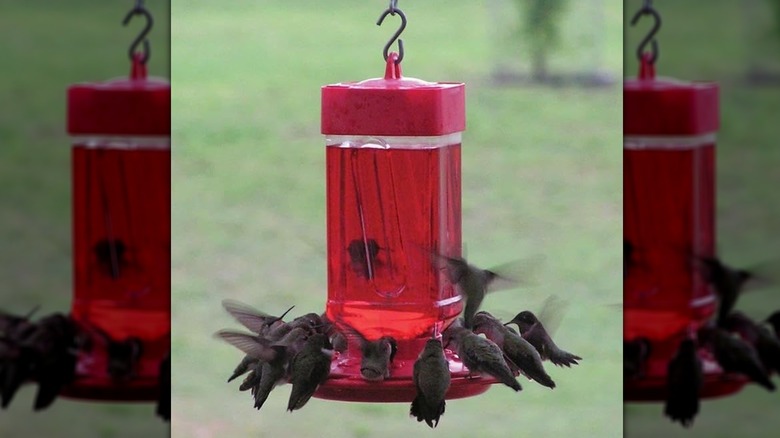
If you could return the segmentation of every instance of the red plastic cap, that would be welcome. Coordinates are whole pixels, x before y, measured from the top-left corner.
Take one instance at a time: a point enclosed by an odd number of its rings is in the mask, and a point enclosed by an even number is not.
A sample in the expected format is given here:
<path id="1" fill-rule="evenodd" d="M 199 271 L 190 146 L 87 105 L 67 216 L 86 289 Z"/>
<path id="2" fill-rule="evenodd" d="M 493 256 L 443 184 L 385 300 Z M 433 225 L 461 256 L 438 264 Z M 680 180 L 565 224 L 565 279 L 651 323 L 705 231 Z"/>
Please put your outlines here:
<path id="1" fill-rule="evenodd" d="M 719 126 L 718 84 L 703 82 L 687 82 L 668 79 L 632 79 L 624 81 L 624 136 L 659 136 L 698 135 L 716 132 Z"/>
<path id="2" fill-rule="evenodd" d="M 115 135 L 170 136 L 170 83 L 161 79 L 153 79 L 130 80 L 123 78 L 106 82 L 77 84 L 68 88 L 68 112 L 67 117 L 68 133 L 74 135 L 87 135 L 92 134 Z"/>
<path id="3" fill-rule="evenodd" d="M 443 135 L 464 131 L 465 127 L 465 85 L 461 83 L 433 83 L 401 76 L 400 66 L 394 62 L 396 53 L 392 53 L 388 60 L 385 77 L 356 82 L 333 84 L 322 87 L 321 133 L 334 135 L 430 136 Z"/>

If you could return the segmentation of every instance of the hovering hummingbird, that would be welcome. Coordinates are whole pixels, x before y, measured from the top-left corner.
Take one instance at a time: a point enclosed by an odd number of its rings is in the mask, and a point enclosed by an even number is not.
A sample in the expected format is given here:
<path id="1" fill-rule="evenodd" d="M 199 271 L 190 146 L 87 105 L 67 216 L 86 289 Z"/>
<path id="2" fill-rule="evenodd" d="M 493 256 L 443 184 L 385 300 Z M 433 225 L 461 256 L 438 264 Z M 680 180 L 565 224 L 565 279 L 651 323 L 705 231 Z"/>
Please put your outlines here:
<path id="1" fill-rule="evenodd" d="M 293 326 L 283 322 L 283 318 L 295 307 L 292 306 L 280 316 L 272 316 L 258 310 L 248 305 L 235 300 L 225 299 L 222 304 L 226 311 L 232 315 L 237 321 L 258 335 L 263 336 L 272 342 L 281 339 L 292 330 Z M 257 362 L 257 358 L 246 355 L 236 367 L 231 375 L 228 379 L 228 383 L 251 370 Z"/>
<path id="2" fill-rule="evenodd" d="M 696 345 L 692 339 L 685 339 L 681 343 L 675 355 L 668 364 L 667 383 L 667 396 L 663 413 L 673 421 L 679 421 L 685 428 L 690 427 L 699 410 L 700 391 L 703 384 L 703 375 L 702 364 L 696 352 Z"/>
<path id="3" fill-rule="evenodd" d="M 327 335 L 316 333 L 308 338 L 301 351 L 295 355 L 290 363 L 290 382 L 293 386 L 288 404 L 287 410 L 291 412 L 304 406 L 315 392 L 318 386 L 326 380 L 330 371 L 332 352 Z"/>
<path id="4" fill-rule="evenodd" d="M 624 346 L 623 350 L 624 358 L 624 378 L 628 379 L 632 379 L 640 377 L 643 375 L 644 366 L 652 351 L 652 343 L 646 338 L 641 337 L 628 341 L 624 341 Z"/>
<path id="5" fill-rule="evenodd" d="M 772 383 L 762 365 L 757 353 L 751 345 L 722 329 L 710 327 L 705 327 L 699 330 L 699 339 L 712 345 L 713 353 L 716 360 L 724 371 L 727 372 L 743 374 L 752 380 L 770 391 L 775 391 L 775 385 Z"/>
<path id="6" fill-rule="evenodd" d="M 453 323 L 445 332 L 444 337 L 447 341 L 445 347 L 449 344 L 454 344 L 454 348 L 464 365 L 468 368 L 470 373 L 486 373 L 496 378 L 502 383 L 519 392 L 522 388 L 504 359 L 501 349 L 493 342 L 478 335 L 457 323 Z"/>
<path id="7" fill-rule="evenodd" d="M 456 257 L 450 257 L 433 253 L 434 258 L 439 261 L 444 262 L 448 279 L 457 289 L 460 295 L 464 297 L 466 302 L 463 315 L 464 327 L 470 329 L 473 325 L 473 319 L 490 287 L 494 290 L 510 288 L 519 285 L 518 281 L 498 272 L 507 271 L 517 271 L 521 262 L 514 262 L 490 269 L 482 269 L 468 263 L 464 258 Z M 528 263 L 522 262 L 523 266 Z M 500 280 L 501 285 L 497 284 Z"/>
<path id="8" fill-rule="evenodd" d="M 719 305 L 716 323 L 720 327 L 728 315 L 732 311 L 742 289 L 746 282 L 754 277 L 753 273 L 747 270 L 734 268 L 724 264 L 718 257 L 700 257 L 696 258 L 703 264 L 703 274 L 707 281 L 711 284 L 717 295 L 719 300 Z"/>
<path id="9" fill-rule="evenodd" d="M 483 334 L 501 348 L 510 368 L 516 367 L 523 375 L 552 390 L 556 386 L 554 382 L 544 369 L 540 355 L 532 345 L 518 334 L 485 311 L 479 311 L 474 318 L 474 332 Z"/>
<path id="10" fill-rule="evenodd" d="M 375 239 L 370 238 L 366 240 L 360 239 L 352 240 L 348 245 L 347 250 L 350 256 L 350 267 L 355 273 L 369 280 L 374 277 L 373 273 L 379 263 L 378 259 L 378 255 L 381 248 Z"/>
<path id="11" fill-rule="evenodd" d="M 578 360 L 582 360 L 582 358 L 558 348 L 541 323 L 531 311 L 524 311 L 519 313 L 510 321 L 505 325 L 516 324 L 522 337 L 535 347 L 543 360 L 549 360 L 554 364 L 558 366 L 566 366 L 570 368 L 571 364 L 578 365 Z"/>
<path id="12" fill-rule="evenodd" d="M 394 358 L 397 351 L 397 344 L 394 338 L 388 336 L 384 336 L 374 341 L 369 341 L 363 334 L 353 327 L 342 321 L 338 321 L 337 325 L 344 328 L 344 330 L 358 339 L 361 351 L 361 375 L 365 380 L 372 381 L 382 381 L 390 376 L 390 365 Z"/>
<path id="13" fill-rule="evenodd" d="M 413 369 L 413 382 L 417 391 L 415 399 L 411 402 L 410 416 L 416 417 L 418 422 L 425 421 L 429 427 L 434 428 L 438 425 L 440 417 L 444 414 L 446 405 L 445 396 L 451 382 L 449 368 L 440 340 L 431 337 L 427 342 L 414 364 Z"/>
<path id="14" fill-rule="evenodd" d="M 768 328 L 758 325 L 743 313 L 738 311 L 734 311 L 728 315 L 724 321 L 723 325 L 726 329 L 737 333 L 747 342 L 754 347 L 766 371 L 770 373 L 774 371 L 780 373 L 780 341 L 772 334 Z"/>

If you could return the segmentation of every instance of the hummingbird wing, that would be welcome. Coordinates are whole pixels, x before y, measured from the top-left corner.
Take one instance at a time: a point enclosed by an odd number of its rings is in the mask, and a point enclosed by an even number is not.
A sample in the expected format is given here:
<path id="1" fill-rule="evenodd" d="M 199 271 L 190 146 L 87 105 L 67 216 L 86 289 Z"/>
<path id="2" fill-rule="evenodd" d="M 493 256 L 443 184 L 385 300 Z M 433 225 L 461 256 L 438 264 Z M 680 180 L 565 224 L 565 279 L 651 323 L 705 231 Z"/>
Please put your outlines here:
<path id="1" fill-rule="evenodd" d="M 546 299 L 543 304 L 541 309 L 538 313 L 538 318 L 546 330 L 549 336 L 554 337 L 555 333 L 560 326 L 560 325 L 569 305 L 569 301 L 553 294 Z"/>
<path id="2" fill-rule="evenodd" d="M 546 258 L 542 255 L 536 255 L 527 258 L 511 261 L 488 269 L 496 275 L 488 285 L 488 292 L 496 291 L 515 288 L 519 286 L 531 286 L 536 284 L 536 274 L 541 270 Z"/>
<path id="3" fill-rule="evenodd" d="M 272 361 L 278 357 L 279 352 L 278 348 L 285 348 L 281 347 L 273 348 L 269 341 L 258 336 L 232 330 L 220 330 L 215 335 L 239 349 L 248 355 L 261 360 L 268 362 Z"/>
<path id="4" fill-rule="evenodd" d="M 254 308 L 248 305 L 232 299 L 224 299 L 222 304 L 226 311 L 232 315 L 237 321 L 253 332 L 259 334 L 268 326 L 277 320 L 282 320 L 286 314 L 294 308 L 293 305 L 279 317 L 275 317 Z"/>

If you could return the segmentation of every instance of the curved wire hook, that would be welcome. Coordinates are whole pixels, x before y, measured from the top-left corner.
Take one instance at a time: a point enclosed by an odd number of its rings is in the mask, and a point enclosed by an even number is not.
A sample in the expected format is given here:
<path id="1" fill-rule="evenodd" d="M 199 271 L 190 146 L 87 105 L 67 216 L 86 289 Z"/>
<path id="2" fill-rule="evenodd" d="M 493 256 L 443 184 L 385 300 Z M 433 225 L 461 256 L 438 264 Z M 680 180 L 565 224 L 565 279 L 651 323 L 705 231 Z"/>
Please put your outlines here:
<path id="1" fill-rule="evenodd" d="M 388 59 L 390 47 L 397 39 L 399 48 L 398 53 L 398 57 L 395 63 L 399 64 L 402 60 L 404 56 L 404 51 L 403 42 L 400 36 L 406 27 L 407 21 L 405 15 L 401 10 L 394 6 L 395 2 L 391 2 L 391 6 L 381 14 L 376 24 L 380 27 L 387 15 L 399 15 L 401 19 L 401 24 L 391 38 L 384 47 L 383 54 L 385 61 Z"/>
<path id="2" fill-rule="evenodd" d="M 651 52 L 652 56 L 650 61 L 653 65 L 658 58 L 659 50 L 655 36 L 661 28 L 661 18 L 657 11 L 652 6 L 650 1 L 645 1 L 645 5 L 635 14 L 631 21 L 631 25 L 635 27 L 642 15 L 651 15 L 654 20 L 654 24 L 650 31 L 639 44 L 636 52 L 638 59 L 642 59 L 646 48 L 649 43 L 651 46 Z"/>
<path id="3" fill-rule="evenodd" d="M 153 26 L 153 18 L 149 11 L 139 2 L 133 9 L 128 12 L 123 21 L 123 25 L 126 27 L 134 15 L 143 15 L 147 23 L 139 35 L 132 42 L 128 52 L 130 60 L 134 60 L 134 56 L 139 44 L 143 43 L 143 53 L 142 64 L 146 64 L 150 57 L 150 45 L 147 37 Z"/>

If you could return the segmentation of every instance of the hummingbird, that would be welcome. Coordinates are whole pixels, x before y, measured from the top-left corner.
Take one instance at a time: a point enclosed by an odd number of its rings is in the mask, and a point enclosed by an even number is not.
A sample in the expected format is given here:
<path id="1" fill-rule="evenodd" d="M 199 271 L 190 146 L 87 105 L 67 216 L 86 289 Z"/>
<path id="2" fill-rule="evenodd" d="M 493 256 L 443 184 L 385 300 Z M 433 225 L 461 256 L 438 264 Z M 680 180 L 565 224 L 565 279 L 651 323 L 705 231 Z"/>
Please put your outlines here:
<path id="1" fill-rule="evenodd" d="M 667 381 L 667 389 L 668 393 L 665 401 L 664 414 L 673 421 L 679 421 L 685 428 L 690 427 L 699 410 L 700 391 L 703 384 L 703 375 L 702 364 L 696 352 L 696 345 L 692 339 L 686 339 L 681 342 L 675 355 L 668 364 Z"/>
<path id="2" fill-rule="evenodd" d="M 725 319 L 728 315 L 732 311 L 742 289 L 746 282 L 754 277 L 753 273 L 747 270 L 734 268 L 725 264 L 718 257 L 698 257 L 698 260 L 704 265 L 703 274 L 707 281 L 711 284 L 717 295 L 719 300 L 718 312 L 716 322 L 718 326 L 722 326 Z"/>
<path id="3" fill-rule="evenodd" d="M 394 358 L 397 351 L 397 344 L 395 339 L 389 336 L 384 336 L 374 341 L 369 341 L 363 334 L 353 327 L 342 321 L 338 321 L 337 325 L 344 328 L 345 331 L 353 335 L 358 339 L 361 351 L 361 376 L 368 381 L 382 381 L 390 376 L 390 365 Z"/>
<path id="4" fill-rule="evenodd" d="M 726 329 L 737 333 L 747 342 L 754 347 L 765 369 L 769 372 L 776 372 L 780 373 L 780 341 L 772 334 L 768 328 L 758 325 L 744 314 L 738 311 L 734 311 L 727 316 L 723 324 Z"/>
<path id="5" fill-rule="evenodd" d="M 373 273 L 375 268 L 378 264 L 377 256 L 381 248 L 375 239 L 370 238 L 367 240 L 359 239 L 355 239 L 350 242 L 347 248 L 350 258 L 350 267 L 355 273 L 367 279 L 373 278 Z"/>
<path id="6" fill-rule="evenodd" d="M 540 355 L 533 346 L 516 332 L 503 324 L 487 312 L 481 311 L 474 316 L 474 332 L 483 334 L 497 345 L 502 350 L 510 368 L 514 365 L 522 374 L 542 385 L 552 389 L 556 386 L 554 382 L 544 369 Z"/>
<path id="7" fill-rule="evenodd" d="M 510 321 L 504 325 L 516 324 L 522 337 L 535 347 L 543 360 L 550 360 L 554 365 L 570 367 L 573 364 L 578 366 L 578 360 L 582 360 L 582 358 L 558 348 L 541 323 L 531 311 L 524 311 L 519 313 Z"/>
<path id="8" fill-rule="evenodd" d="M 454 348 L 464 365 L 468 368 L 470 373 L 485 373 L 494 377 L 515 391 L 520 391 L 522 387 L 515 377 L 504 359 L 501 349 L 493 342 L 478 335 L 457 323 L 453 323 L 446 331 L 447 344 L 454 344 Z"/>
<path id="9" fill-rule="evenodd" d="M 138 338 L 134 337 L 130 337 L 121 341 L 114 341 L 109 338 L 107 350 L 108 356 L 108 362 L 107 367 L 109 375 L 115 380 L 129 380 L 135 373 L 135 369 L 143 353 L 143 342 Z"/>
<path id="10" fill-rule="evenodd" d="M 444 414 L 446 405 L 445 396 L 451 382 L 449 366 L 444 354 L 441 341 L 435 338 L 431 338 L 426 343 L 413 366 L 413 380 L 416 390 L 416 396 L 410 406 L 410 416 L 416 417 L 418 422 L 425 421 L 429 427 L 434 428 L 438 425 L 440 417 Z"/>
<path id="11" fill-rule="evenodd" d="M 232 315 L 237 321 L 258 335 L 264 336 L 272 341 L 275 341 L 280 339 L 292 330 L 293 326 L 283 322 L 283 318 L 295 307 L 292 306 L 280 316 L 277 317 L 269 315 L 237 300 L 225 299 L 222 304 L 226 311 Z M 247 355 L 241 361 L 236 367 L 231 375 L 228 379 L 229 382 L 253 369 L 258 359 Z"/>
<path id="12" fill-rule="evenodd" d="M 456 257 L 450 257 L 433 253 L 434 258 L 444 262 L 448 279 L 455 286 L 460 295 L 464 297 L 466 302 L 463 315 L 465 328 L 471 329 L 473 325 L 473 317 L 479 309 L 489 287 L 498 280 L 502 280 L 503 288 L 515 287 L 519 282 L 503 275 L 498 274 L 499 268 L 487 269 L 482 269 L 468 263 L 464 258 Z M 507 270 L 511 266 L 516 269 L 518 263 L 514 262 L 502 266 L 500 270 Z"/>
<path id="13" fill-rule="evenodd" d="M 712 345 L 713 353 L 717 362 L 725 372 L 738 373 L 746 376 L 756 383 L 771 391 L 775 391 L 775 385 L 772 383 L 762 365 L 757 353 L 752 346 L 739 338 L 732 335 L 723 329 L 710 327 L 705 327 L 699 330 L 699 338 Z"/>
<path id="14" fill-rule="evenodd" d="M 166 421 L 170 422 L 171 402 L 171 372 L 170 351 L 167 356 L 161 362 L 159 368 L 159 389 L 157 407 L 155 413 Z"/>
<path id="15" fill-rule="evenodd" d="M 280 325 L 284 325 L 283 319 L 294 307 L 293 305 L 280 316 L 271 316 L 237 300 L 225 299 L 222 304 L 226 311 L 232 315 L 237 321 L 253 332 L 259 335 L 263 335 L 267 334 L 274 328 Z"/>
<path id="16" fill-rule="evenodd" d="M 623 351 L 624 359 L 624 378 L 631 379 L 637 378 L 642 376 L 645 363 L 649 357 L 652 351 L 652 343 L 646 338 L 641 337 L 628 341 L 624 341 L 624 347 Z"/>
<path id="17" fill-rule="evenodd" d="M 290 382 L 293 386 L 290 396 L 287 409 L 290 412 L 302 408 L 315 392 L 318 386 L 326 380 L 330 372 L 331 358 L 333 353 L 327 335 L 316 333 L 307 339 L 302 349 L 290 362 Z"/>

